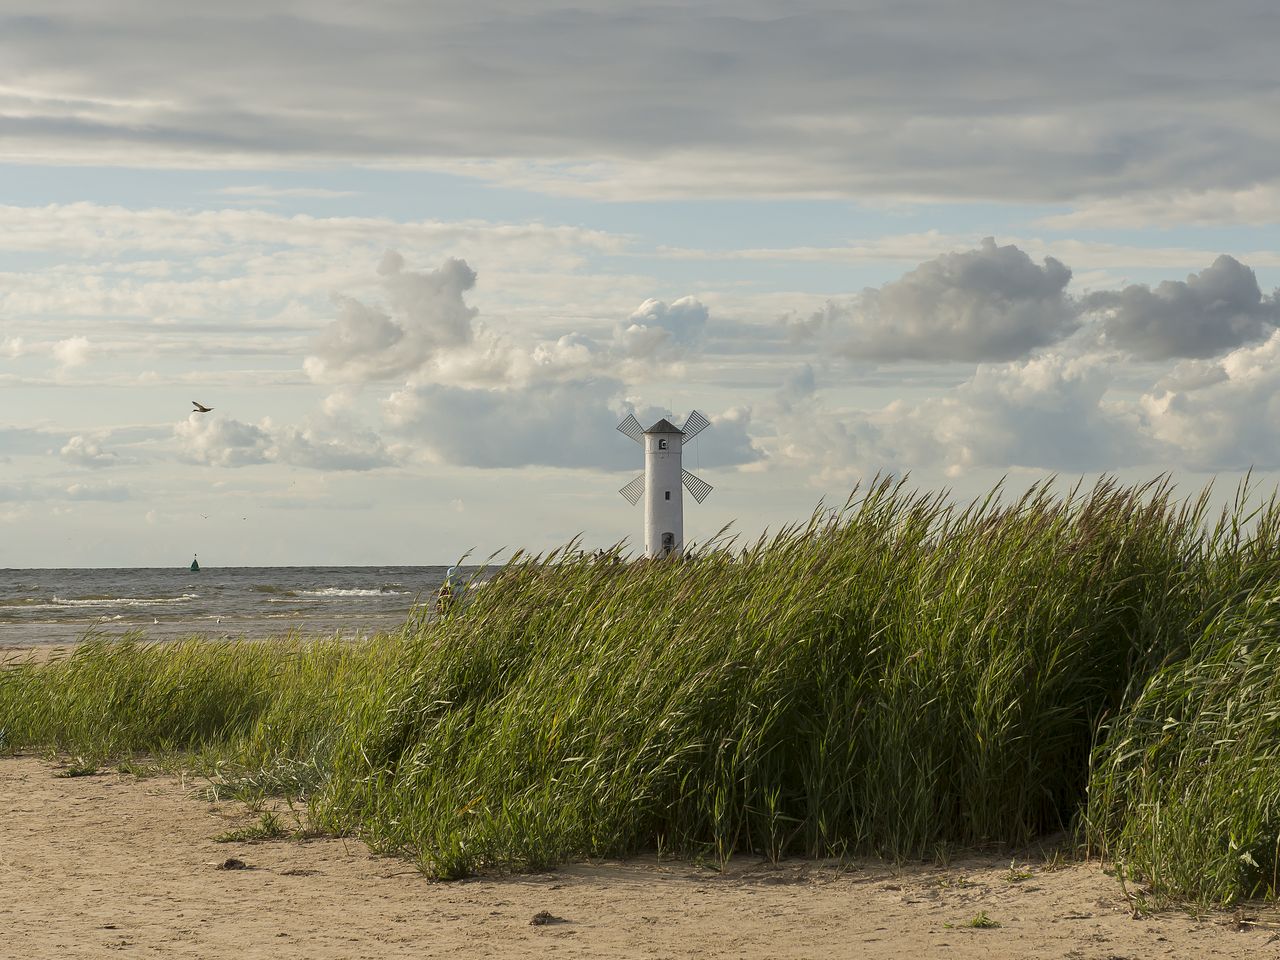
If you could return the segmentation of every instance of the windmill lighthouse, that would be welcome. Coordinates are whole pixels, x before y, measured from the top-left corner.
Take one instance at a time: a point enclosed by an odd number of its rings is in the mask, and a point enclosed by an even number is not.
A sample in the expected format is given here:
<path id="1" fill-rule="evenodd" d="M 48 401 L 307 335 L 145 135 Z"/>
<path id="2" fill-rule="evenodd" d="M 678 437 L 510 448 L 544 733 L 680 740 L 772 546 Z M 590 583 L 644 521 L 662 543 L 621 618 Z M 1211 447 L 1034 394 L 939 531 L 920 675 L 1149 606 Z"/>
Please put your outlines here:
<path id="1" fill-rule="evenodd" d="M 645 472 L 619 491 L 634 506 L 643 495 L 645 502 L 645 556 L 652 558 L 681 553 L 683 548 L 683 487 L 687 488 L 697 502 L 702 503 L 713 487 L 682 468 L 682 447 L 711 423 L 695 409 L 686 420 L 682 431 L 664 418 L 645 430 L 632 414 L 616 428 L 643 446 L 645 451 Z"/>

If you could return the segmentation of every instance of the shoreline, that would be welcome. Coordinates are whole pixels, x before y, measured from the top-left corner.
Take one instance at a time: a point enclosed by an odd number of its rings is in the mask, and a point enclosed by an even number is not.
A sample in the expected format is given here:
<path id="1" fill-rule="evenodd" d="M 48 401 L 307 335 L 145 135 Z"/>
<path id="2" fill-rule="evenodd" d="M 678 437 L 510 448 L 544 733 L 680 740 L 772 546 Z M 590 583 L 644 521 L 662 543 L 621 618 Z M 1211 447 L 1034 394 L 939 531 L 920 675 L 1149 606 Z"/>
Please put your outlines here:
<path id="1" fill-rule="evenodd" d="M 950 956 L 964 959 L 1139 956 L 1189 960 L 1209 955 L 1236 960 L 1264 955 L 1273 931 L 1219 913 L 1197 917 L 1175 909 L 1137 917 L 1116 880 L 1091 863 L 961 856 L 946 867 L 861 860 L 771 862 L 738 856 L 724 867 L 648 857 L 567 865 L 555 871 L 442 883 L 429 881 L 407 861 L 372 855 L 359 840 L 328 838 L 216 843 L 213 837 L 255 824 L 261 815 L 234 801 L 209 802 L 197 785 L 166 773 L 142 778 L 107 769 L 93 776 L 59 777 L 57 767 L 35 756 L 0 757 L 0 807 L 10 810 L 0 864 L 10 895 L 0 901 L 0 920 L 11 948 L 32 960 L 91 956 L 131 947 L 174 957 L 236 956 L 293 958 L 507 956 L 773 958 Z M 242 861 L 245 869 L 218 869 L 229 857 Z M 533 924 L 543 910 L 556 921 Z"/>

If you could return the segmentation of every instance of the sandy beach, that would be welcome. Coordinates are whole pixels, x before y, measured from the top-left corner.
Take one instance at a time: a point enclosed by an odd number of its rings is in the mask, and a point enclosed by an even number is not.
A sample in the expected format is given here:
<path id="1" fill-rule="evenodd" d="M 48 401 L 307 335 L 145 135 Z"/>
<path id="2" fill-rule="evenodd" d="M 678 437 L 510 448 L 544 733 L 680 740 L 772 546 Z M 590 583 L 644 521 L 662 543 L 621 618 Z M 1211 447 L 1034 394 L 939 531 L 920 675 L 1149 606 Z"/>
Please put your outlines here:
<path id="1" fill-rule="evenodd" d="M 876 862 L 773 864 L 741 857 L 723 871 L 691 862 L 632 861 L 573 865 L 536 875 L 432 884 L 403 860 L 373 857 L 360 842 L 336 839 L 219 843 L 212 838 L 258 819 L 237 802 L 210 803 L 201 783 L 164 775 L 142 779 L 113 771 L 85 777 L 58 777 L 59 765 L 34 757 L 0 759 L 0 928 L 6 957 L 45 958 L 130 956 L 279 958 L 484 957 L 823 957 L 1123 958 L 1280 957 L 1280 929 L 1225 914 L 1196 917 L 1176 909 L 1136 918 L 1117 882 L 1093 864 L 1061 865 L 1020 857 L 1011 872 L 1008 857 L 966 858 L 947 866 L 894 867 Z M 530 922 L 544 910 L 557 920 L 540 925 Z M 244 869 L 219 869 L 230 857 L 245 863 Z M 969 926 L 982 915 L 998 926 Z"/>

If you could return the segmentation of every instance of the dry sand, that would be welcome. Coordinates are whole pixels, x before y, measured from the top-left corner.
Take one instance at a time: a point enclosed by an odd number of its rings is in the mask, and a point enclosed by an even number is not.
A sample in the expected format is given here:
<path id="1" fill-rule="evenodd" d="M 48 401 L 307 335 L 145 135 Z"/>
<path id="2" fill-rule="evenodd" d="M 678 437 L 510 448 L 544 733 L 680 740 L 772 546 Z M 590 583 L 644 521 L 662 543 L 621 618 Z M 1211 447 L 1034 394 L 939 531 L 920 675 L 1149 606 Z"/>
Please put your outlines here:
<path id="1" fill-rule="evenodd" d="M 149 956 L 215 958 L 633 957 L 1094 958 L 1280 958 L 1278 930 L 1219 914 L 1197 919 L 1176 910 L 1135 920 L 1116 881 L 1093 865 L 1050 866 L 1032 861 L 1030 878 L 1012 881 L 1007 858 L 970 859 L 949 866 L 895 869 L 879 863 L 774 865 L 740 858 L 723 872 L 686 862 L 635 861 L 576 865 L 533 876 L 432 884 L 402 860 L 372 857 L 361 843 L 331 839 L 219 844 L 212 837 L 257 819 L 237 803 L 203 800 L 200 785 L 164 775 L 143 780 L 113 772 L 74 778 L 57 777 L 57 765 L 31 757 L 0 759 L 0 958 Z M 963 925 L 983 911 L 1002 926 L 977 930 Z M 217 869 L 229 856 L 241 859 L 248 869 Z M 530 924 L 541 910 L 564 922 Z"/>
<path id="2" fill-rule="evenodd" d="M 62 644 L 39 644 L 33 645 L 0 643 L 0 667 L 13 663 L 31 662 L 43 663 L 53 659 L 60 659 L 70 655 L 78 644 L 74 643 Z"/>

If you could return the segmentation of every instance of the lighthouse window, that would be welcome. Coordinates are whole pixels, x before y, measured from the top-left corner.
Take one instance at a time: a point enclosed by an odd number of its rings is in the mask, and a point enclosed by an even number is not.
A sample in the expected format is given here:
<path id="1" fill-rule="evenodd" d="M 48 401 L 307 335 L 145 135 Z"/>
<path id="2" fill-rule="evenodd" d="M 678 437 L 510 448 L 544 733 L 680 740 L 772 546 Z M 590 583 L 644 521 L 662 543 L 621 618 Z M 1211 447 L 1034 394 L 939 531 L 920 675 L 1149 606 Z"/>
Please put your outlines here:
<path id="1" fill-rule="evenodd" d="M 668 447 L 668 440 L 660 438 L 658 441 L 658 449 L 662 450 L 666 450 Z"/>
<path id="2" fill-rule="evenodd" d="M 665 500 L 669 500 L 671 499 L 671 495 L 669 490 L 665 492 Z"/>

